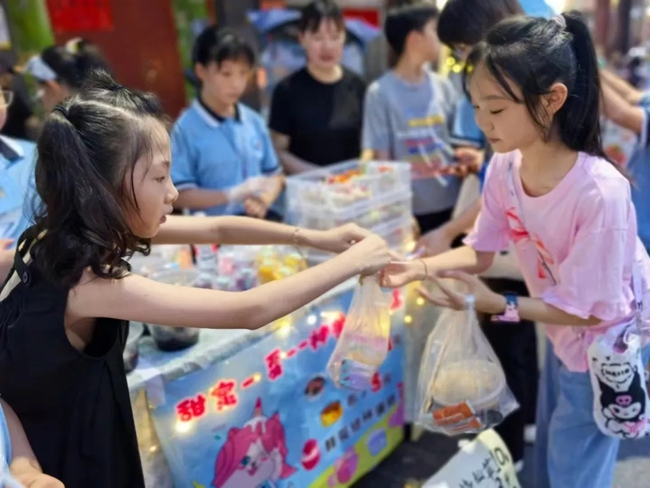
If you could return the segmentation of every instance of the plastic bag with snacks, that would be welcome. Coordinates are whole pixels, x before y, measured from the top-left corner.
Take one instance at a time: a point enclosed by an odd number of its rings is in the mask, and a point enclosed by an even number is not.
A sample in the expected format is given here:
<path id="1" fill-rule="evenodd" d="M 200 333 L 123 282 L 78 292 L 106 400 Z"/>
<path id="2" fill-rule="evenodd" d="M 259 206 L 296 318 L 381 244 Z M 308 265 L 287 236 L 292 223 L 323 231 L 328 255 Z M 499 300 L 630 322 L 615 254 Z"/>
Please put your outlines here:
<path id="1" fill-rule="evenodd" d="M 345 323 L 335 349 L 327 365 L 328 374 L 338 386 L 358 390 L 365 390 L 370 387 L 373 376 L 385 359 L 388 353 L 390 334 L 390 301 L 380 288 L 378 275 L 362 277 L 355 291 Z"/>
<path id="2" fill-rule="evenodd" d="M 469 294 L 466 298 L 466 309 L 462 311 L 444 310 L 440 316 L 436 325 L 428 338 L 422 358 L 419 375 L 416 403 L 416 422 L 426 429 L 451 436 L 478 432 L 494 427 L 519 406 L 507 385 L 504 372 L 494 352 L 480 328 L 474 309 L 474 297 Z"/>

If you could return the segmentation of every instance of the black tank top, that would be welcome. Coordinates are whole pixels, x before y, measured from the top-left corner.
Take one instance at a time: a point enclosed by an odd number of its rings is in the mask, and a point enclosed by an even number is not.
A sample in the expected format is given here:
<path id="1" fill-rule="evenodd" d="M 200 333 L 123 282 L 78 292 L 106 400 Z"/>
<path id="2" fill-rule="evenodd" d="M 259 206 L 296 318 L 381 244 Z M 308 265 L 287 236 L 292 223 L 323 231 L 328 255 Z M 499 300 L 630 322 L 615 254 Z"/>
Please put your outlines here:
<path id="1" fill-rule="evenodd" d="M 69 289 L 55 286 L 46 280 L 33 263 L 26 264 L 22 256 L 31 245 L 28 237 L 22 251 L 16 250 L 13 268 L 21 280 L 0 303 L 0 394 L 16 412 L 22 423 L 35 454 L 45 473 L 62 481 L 67 488 L 145 488 L 122 354 L 128 332 L 128 322 L 109 319 L 98 319 L 92 341 L 83 352 L 73 348 L 66 335 L 64 320 Z M 2 288 L 11 284 L 12 272 Z"/>

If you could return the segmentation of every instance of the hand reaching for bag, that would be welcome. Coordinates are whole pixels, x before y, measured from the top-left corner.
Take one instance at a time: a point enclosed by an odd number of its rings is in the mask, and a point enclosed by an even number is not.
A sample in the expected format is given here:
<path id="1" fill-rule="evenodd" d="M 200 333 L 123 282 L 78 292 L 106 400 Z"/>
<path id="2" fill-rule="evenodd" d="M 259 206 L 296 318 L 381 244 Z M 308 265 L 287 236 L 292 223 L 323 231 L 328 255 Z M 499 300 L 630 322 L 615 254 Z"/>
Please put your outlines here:
<path id="1" fill-rule="evenodd" d="M 307 246 L 327 252 L 340 253 L 347 250 L 355 244 L 370 236 L 371 232 L 353 223 L 349 223 L 335 228 L 324 231 L 305 229 L 300 229 L 298 236 L 299 241 Z"/>
<path id="2" fill-rule="evenodd" d="M 390 250 L 386 242 L 380 237 L 374 234 L 371 234 L 359 242 L 351 246 L 345 253 L 350 262 L 350 266 L 357 269 L 358 274 L 365 275 L 371 275 L 379 272 L 387 266 L 391 260 L 398 258 L 396 254 Z"/>
<path id="3" fill-rule="evenodd" d="M 418 291 L 421 296 L 431 303 L 437 306 L 458 310 L 464 310 L 466 306 L 466 296 L 469 294 L 474 296 L 475 302 L 474 306 L 477 311 L 492 314 L 498 314 L 503 312 L 506 307 L 506 302 L 504 297 L 494 292 L 481 280 L 476 276 L 460 271 L 441 271 L 430 279 L 439 287 L 441 293 L 435 294 L 431 293 L 425 286 L 421 286 Z M 466 289 L 466 294 L 454 289 L 443 281 L 443 279 L 451 279 L 456 280 L 464 284 Z"/>

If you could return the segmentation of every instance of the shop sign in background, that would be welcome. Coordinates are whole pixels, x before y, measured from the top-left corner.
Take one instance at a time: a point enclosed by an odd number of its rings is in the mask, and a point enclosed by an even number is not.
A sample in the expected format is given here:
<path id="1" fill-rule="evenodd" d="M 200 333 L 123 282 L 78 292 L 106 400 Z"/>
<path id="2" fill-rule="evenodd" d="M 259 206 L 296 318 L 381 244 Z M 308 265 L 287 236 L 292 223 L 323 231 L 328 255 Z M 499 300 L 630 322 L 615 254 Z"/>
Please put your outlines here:
<path id="1" fill-rule="evenodd" d="M 404 418 L 402 375 L 404 350 L 402 297 L 398 291 L 393 296 L 393 326 L 390 352 L 368 391 L 362 392 L 338 389 L 328 377 L 325 368 L 342 328 L 352 295 L 352 290 L 332 298 L 279 329 L 269 337 L 220 363 L 212 365 L 164 385 L 164 403 L 153 407 L 151 414 L 176 486 L 199 488 L 303 488 L 312 487 L 335 488 L 348 486 L 388 455 L 402 441 Z"/>

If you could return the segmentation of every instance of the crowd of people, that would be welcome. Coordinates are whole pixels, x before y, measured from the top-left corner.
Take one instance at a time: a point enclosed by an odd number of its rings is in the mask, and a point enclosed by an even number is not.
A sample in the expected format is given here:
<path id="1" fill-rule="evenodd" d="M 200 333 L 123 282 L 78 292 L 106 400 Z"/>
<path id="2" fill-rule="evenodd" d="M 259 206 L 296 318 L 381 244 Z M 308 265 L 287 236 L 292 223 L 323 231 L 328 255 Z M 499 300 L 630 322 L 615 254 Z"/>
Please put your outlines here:
<path id="1" fill-rule="evenodd" d="M 281 82 L 274 92 L 269 122 L 240 102 L 255 66 L 254 50 L 238 33 L 210 26 L 197 38 L 192 59 L 200 87 L 196 98 L 168 130 L 169 122 L 157 97 L 118 84 L 96 48 L 80 39 L 47 49 L 27 63 L 24 70 L 37 81 L 45 116 L 36 144 L 0 135 L 0 236 L 6 249 L 0 252 L 0 389 L 3 415 L 0 463 L 10 467 L 7 477 L 31 488 L 145 487 L 122 357 L 129 321 L 206 328 L 259 328 L 299 308 L 353 276 L 381 273 L 383 286 L 398 287 L 423 279 L 437 283 L 443 294 L 422 293 L 433 305 L 462 310 L 465 298 L 440 278 L 460 281 L 474 296 L 484 333 L 497 353 L 520 409 L 497 427 L 518 466 L 522 464 L 526 425 L 537 425 L 535 487 L 611 487 L 619 439 L 604 434 L 594 421 L 594 397 L 586 351 L 597 335 L 629 324 L 636 314 L 632 271 L 642 274 L 644 292 L 650 287 L 650 209 L 643 193 L 649 179 L 648 97 L 600 66 L 589 30 L 577 12 L 547 18 L 527 17 L 516 0 L 449 0 L 441 12 L 428 2 L 401 7 L 388 13 L 383 33 L 396 58 L 395 66 L 370 85 L 340 64 L 346 36 L 343 12 L 333 0 L 314 0 L 304 8 L 299 29 L 308 64 Z M 283 177 L 354 158 L 407 161 L 411 163 L 414 217 L 421 231 L 419 258 L 407 260 L 392 253 L 381 238 L 352 224 L 323 232 L 281 224 Z M 159 244 L 279 244 L 309 246 L 338 254 L 330 260 L 282 280 L 239 293 L 166 285 L 129 273 L 128 257 Z M 639 136 L 637 145 L 625 169 L 612 163 L 603 149 L 600 120 L 604 117 Z M 461 86 L 433 71 L 441 41 L 467 63 Z M 458 215 L 452 216 L 466 175 L 479 175 L 482 195 Z M 516 259 L 517 276 L 482 279 L 496 259 Z M 539 389 L 535 323 L 544 324 L 548 342 Z M 6 121 L 12 93 L 4 91 L 0 106 L 0 127 Z"/>

